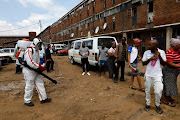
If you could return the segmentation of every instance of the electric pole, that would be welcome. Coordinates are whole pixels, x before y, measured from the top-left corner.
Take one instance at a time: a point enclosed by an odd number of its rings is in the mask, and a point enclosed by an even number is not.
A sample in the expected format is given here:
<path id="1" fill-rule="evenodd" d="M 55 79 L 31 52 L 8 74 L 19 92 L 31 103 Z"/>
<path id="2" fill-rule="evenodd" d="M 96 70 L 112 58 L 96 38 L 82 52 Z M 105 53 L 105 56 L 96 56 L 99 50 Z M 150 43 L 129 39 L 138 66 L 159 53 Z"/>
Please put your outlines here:
<path id="1" fill-rule="evenodd" d="M 40 37 L 42 41 L 42 33 L 41 33 L 42 31 L 42 27 L 41 20 L 39 20 L 40 30 Z"/>

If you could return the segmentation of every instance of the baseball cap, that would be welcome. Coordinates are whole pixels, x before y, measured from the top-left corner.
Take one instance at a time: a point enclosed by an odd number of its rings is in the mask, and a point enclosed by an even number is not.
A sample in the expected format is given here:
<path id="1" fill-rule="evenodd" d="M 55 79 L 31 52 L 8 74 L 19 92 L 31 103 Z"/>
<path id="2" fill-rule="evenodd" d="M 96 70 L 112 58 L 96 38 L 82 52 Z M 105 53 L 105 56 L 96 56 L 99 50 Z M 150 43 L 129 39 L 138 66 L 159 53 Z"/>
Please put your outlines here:
<path id="1" fill-rule="evenodd" d="M 139 42 L 143 41 L 138 38 L 135 38 L 133 39 L 134 43 L 141 43 Z"/>

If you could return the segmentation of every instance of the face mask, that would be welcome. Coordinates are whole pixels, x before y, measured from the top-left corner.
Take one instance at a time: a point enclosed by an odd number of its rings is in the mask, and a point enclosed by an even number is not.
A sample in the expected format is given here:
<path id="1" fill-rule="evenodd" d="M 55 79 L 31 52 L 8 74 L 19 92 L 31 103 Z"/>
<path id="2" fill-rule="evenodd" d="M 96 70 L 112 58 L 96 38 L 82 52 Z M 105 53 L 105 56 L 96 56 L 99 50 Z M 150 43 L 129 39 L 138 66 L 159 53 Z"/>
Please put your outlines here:
<path id="1" fill-rule="evenodd" d="M 35 47 L 36 50 L 42 50 L 42 43 L 41 42 L 37 43 L 37 45 Z"/>

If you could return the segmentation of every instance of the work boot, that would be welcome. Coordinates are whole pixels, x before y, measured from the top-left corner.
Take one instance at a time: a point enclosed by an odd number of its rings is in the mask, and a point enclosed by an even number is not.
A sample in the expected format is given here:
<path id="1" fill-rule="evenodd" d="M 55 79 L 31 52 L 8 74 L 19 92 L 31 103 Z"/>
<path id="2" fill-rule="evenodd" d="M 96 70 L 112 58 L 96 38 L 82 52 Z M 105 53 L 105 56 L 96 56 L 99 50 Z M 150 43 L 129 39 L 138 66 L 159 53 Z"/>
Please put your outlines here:
<path id="1" fill-rule="evenodd" d="M 117 83 L 117 78 L 114 78 L 114 83 Z"/>
<path id="2" fill-rule="evenodd" d="M 41 101 L 41 104 L 51 102 L 53 100 L 51 98 L 47 98 L 47 99 Z"/>
<path id="3" fill-rule="evenodd" d="M 30 107 L 34 106 L 35 105 L 31 102 L 29 103 L 23 103 L 26 105 Z"/>

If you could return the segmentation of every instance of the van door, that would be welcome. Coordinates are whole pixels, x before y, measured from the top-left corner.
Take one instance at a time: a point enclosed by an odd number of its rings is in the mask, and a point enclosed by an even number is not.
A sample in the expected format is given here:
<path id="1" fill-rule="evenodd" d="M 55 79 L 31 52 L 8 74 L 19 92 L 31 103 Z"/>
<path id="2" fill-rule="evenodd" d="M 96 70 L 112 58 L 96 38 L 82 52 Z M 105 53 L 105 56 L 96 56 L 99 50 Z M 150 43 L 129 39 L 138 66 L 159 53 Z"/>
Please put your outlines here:
<path id="1" fill-rule="evenodd" d="M 75 48 L 73 53 L 74 59 L 75 62 L 80 63 L 81 63 L 81 56 L 79 54 L 79 50 L 81 46 L 81 42 L 76 42 L 75 44 Z"/>

